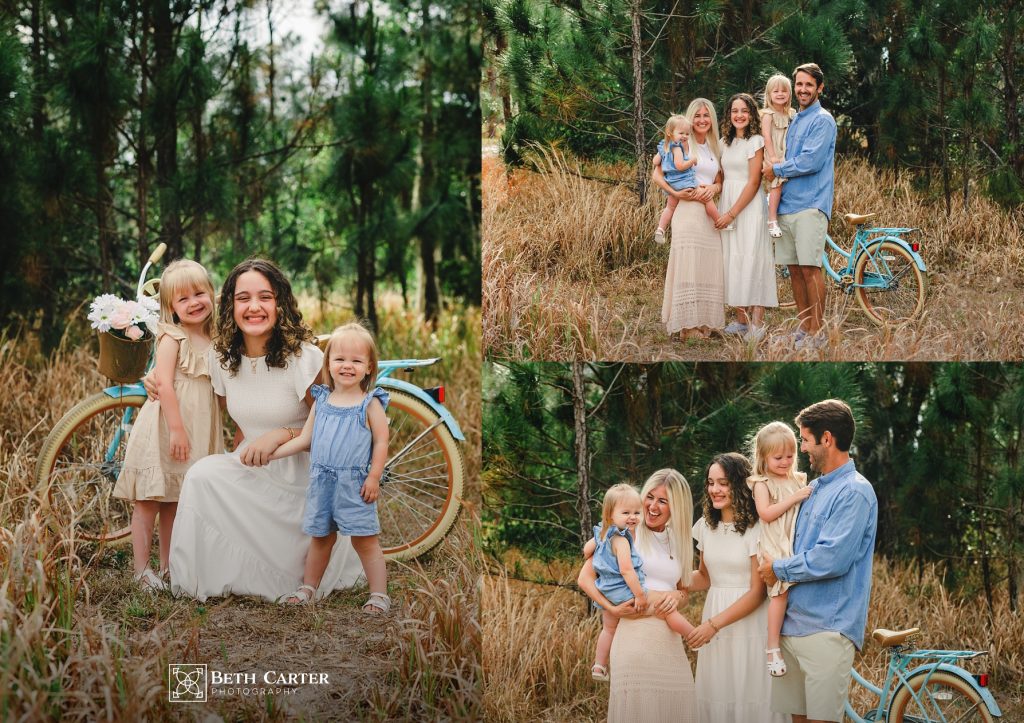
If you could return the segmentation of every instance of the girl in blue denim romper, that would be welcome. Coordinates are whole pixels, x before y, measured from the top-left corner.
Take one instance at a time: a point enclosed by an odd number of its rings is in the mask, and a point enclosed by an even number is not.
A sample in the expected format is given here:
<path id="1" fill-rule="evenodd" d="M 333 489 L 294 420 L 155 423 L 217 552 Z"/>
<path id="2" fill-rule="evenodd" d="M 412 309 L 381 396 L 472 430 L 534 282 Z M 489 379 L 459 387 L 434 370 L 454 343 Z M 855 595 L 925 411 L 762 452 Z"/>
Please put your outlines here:
<path id="1" fill-rule="evenodd" d="M 377 350 L 372 335 L 361 325 L 353 323 L 337 328 L 331 335 L 325 351 L 323 376 L 328 385 L 314 385 L 311 391 L 314 403 L 302 432 L 273 453 L 272 460 L 307 449 L 311 451 L 310 482 L 307 492 L 303 531 L 313 537 L 306 559 L 303 583 L 285 602 L 304 603 L 312 599 L 329 561 L 338 532 L 349 536 L 362 564 L 370 592 L 363 611 L 385 613 L 390 609 L 385 563 L 379 539 L 380 527 L 376 509 L 381 477 L 387 457 L 388 429 L 385 411 L 389 398 L 384 390 L 374 385 L 378 364 Z"/>

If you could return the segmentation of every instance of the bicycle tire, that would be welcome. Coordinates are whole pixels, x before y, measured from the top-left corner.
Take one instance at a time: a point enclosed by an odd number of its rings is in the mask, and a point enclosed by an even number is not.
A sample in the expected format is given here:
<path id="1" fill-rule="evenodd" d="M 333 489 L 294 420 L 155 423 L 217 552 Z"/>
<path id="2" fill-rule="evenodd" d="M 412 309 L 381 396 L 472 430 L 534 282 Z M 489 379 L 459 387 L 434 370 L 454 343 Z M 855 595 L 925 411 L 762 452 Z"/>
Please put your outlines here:
<path id="1" fill-rule="evenodd" d="M 404 455 L 387 466 L 381 482 L 381 492 L 377 504 L 381 527 L 381 544 L 386 560 L 409 560 L 424 554 L 441 542 L 455 523 L 462 506 L 464 464 L 458 443 L 433 409 L 407 392 L 389 387 L 390 401 L 387 410 L 389 422 L 389 454 L 397 454 L 410 441 L 436 423 L 427 435 Z"/>
<path id="2" fill-rule="evenodd" d="M 887 718 L 890 723 L 930 723 L 936 721 L 955 721 L 959 723 L 992 723 L 993 719 L 981 696 L 963 679 L 955 675 L 940 671 L 934 672 L 929 676 L 927 670 L 916 674 L 898 688 L 891 701 Z M 927 679 L 927 686 L 924 708 L 913 699 L 912 691 L 921 696 L 920 690 Z M 931 717 L 940 711 L 941 717 Z"/>
<path id="3" fill-rule="evenodd" d="M 125 410 L 140 408 L 147 398 L 141 395 L 114 397 L 99 392 L 77 404 L 58 421 L 43 443 L 36 467 L 37 488 L 45 491 L 50 513 L 58 520 L 73 523 L 80 538 L 91 541 L 114 541 L 127 538 L 130 534 L 131 504 L 112 496 L 130 429 L 120 429 L 121 437 L 111 459 L 107 459 L 108 449 L 122 423 Z"/>
<path id="4" fill-rule="evenodd" d="M 871 320 L 880 325 L 904 321 L 915 318 L 923 308 L 926 286 L 926 279 L 910 253 L 898 244 L 883 240 L 877 240 L 868 243 L 857 259 L 854 275 L 855 295 L 861 308 Z M 878 274 L 877 266 L 870 259 L 883 255 L 885 268 L 882 272 L 891 277 L 894 282 L 892 288 L 874 290 L 861 286 L 868 274 Z"/>

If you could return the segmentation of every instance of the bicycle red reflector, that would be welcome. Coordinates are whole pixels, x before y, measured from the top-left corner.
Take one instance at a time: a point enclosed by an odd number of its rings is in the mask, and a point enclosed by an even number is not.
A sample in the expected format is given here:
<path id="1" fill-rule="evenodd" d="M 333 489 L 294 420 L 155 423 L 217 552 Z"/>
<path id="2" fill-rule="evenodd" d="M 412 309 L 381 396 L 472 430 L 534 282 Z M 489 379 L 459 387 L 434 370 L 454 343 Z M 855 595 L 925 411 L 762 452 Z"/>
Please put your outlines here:
<path id="1" fill-rule="evenodd" d="M 920 248 L 920 243 L 915 241 L 910 243 L 911 249 L 915 252 L 919 252 Z"/>
<path id="2" fill-rule="evenodd" d="M 988 678 L 989 678 L 988 674 L 979 674 L 973 676 L 978 683 L 980 687 L 988 687 Z"/>
<path id="3" fill-rule="evenodd" d="M 445 398 L 445 394 L 444 385 L 436 387 L 425 389 L 424 390 L 430 397 L 440 404 L 444 404 Z"/>

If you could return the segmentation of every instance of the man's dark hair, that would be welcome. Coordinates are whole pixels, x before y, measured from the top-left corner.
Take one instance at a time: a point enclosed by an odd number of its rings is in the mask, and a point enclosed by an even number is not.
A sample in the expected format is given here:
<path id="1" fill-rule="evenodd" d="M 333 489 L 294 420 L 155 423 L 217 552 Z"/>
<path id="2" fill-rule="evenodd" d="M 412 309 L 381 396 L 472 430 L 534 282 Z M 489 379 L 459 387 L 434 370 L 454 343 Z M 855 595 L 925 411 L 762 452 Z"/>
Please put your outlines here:
<path id="1" fill-rule="evenodd" d="M 853 440 L 855 429 L 855 423 L 851 409 L 845 402 L 837 399 L 828 399 L 809 406 L 802 410 L 795 419 L 796 425 L 808 429 L 813 435 L 816 443 L 821 443 L 821 437 L 825 431 L 829 431 L 835 440 L 837 448 L 843 452 L 848 452 Z"/>
<path id="2" fill-rule="evenodd" d="M 820 67 L 815 63 L 805 63 L 796 68 L 793 73 L 794 80 L 797 73 L 800 72 L 804 72 L 810 75 L 815 79 L 817 88 L 824 84 L 824 76 Z"/>

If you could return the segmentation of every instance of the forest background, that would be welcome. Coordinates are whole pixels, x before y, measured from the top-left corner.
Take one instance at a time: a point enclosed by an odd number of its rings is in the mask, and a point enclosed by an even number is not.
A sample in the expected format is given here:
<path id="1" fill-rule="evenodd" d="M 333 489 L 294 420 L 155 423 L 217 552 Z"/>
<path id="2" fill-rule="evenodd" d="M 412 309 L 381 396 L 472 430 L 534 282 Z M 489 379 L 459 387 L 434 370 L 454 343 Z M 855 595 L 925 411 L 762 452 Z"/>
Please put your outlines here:
<path id="1" fill-rule="evenodd" d="M 503 719 L 533 715 L 574 718 L 601 715 L 604 691 L 589 682 L 589 667 L 600 620 L 588 613 L 575 583 L 582 545 L 600 519 L 600 502 L 608 486 L 623 481 L 639 486 L 657 468 L 674 467 L 687 477 L 699 516 L 707 464 L 716 453 L 748 450 L 750 438 L 761 425 L 776 419 L 791 423 L 800 408 L 834 396 L 850 403 L 858 425 L 852 452 L 859 471 L 873 484 L 880 506 L 870 627 L 922 627 L 925 647 L 955 646 L 989 651 L 994 693 L 1010 719 L 1024 711 L 1024 661 L 1021 657 L 1024 560 L 1024 367 L 1012 364 L 661 363 L 657 364 L 489 363 L 484 372 L 483 528 L 485 545 L 493 564 L 484 604 L 485 709 Z M 885 662 L 880 648 L 868 644 L 857 664 L 879 679 Z M 699 616 L 701 595 L 694 595 L 687 612 Z M 534 653 L 541 637 L 559 643 Z M 807 457 L 800 455 L 800 469 L 808 470 Z"/>

